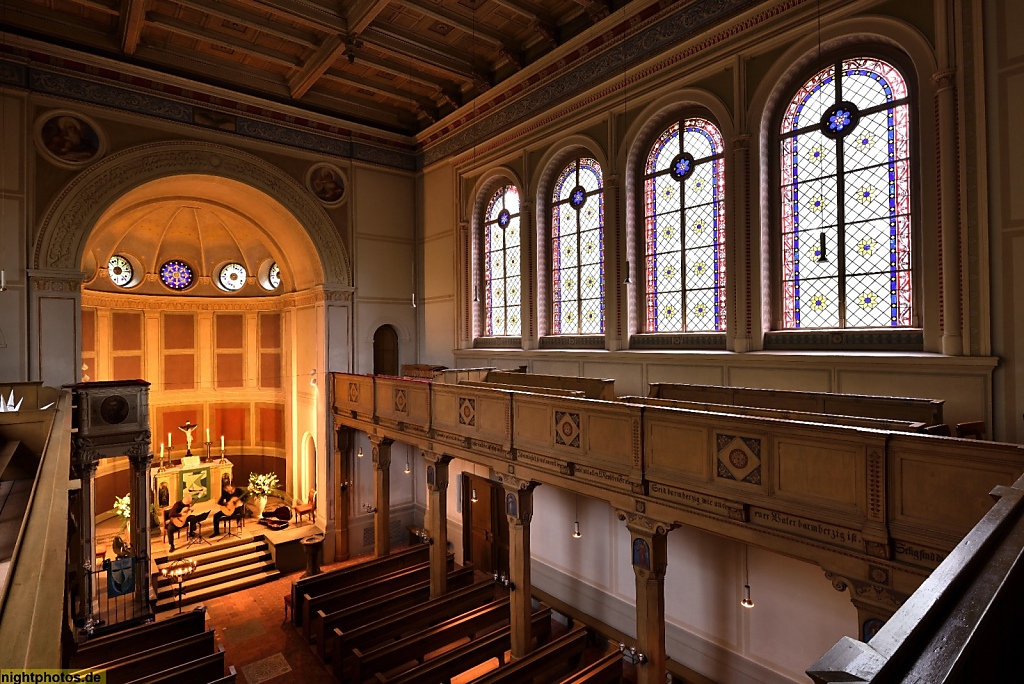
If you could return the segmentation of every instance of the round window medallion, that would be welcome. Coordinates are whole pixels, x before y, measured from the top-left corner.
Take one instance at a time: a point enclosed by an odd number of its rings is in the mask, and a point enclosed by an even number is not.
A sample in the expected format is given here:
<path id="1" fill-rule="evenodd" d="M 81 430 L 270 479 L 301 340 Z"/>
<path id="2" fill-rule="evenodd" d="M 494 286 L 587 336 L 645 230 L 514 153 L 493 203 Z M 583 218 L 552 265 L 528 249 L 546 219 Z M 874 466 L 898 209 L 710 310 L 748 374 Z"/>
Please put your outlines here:
<path id="1" fill-rule="evenodd" d="M 100 416 L 107 424 L 119 424 L 125 421 L 129 415 L 130 409 L 128 401 L 123 397 L 119 395 L 113 395 L 106 398 L 101 402 L 99 410 Z"/>
<path id="2" fill-rule="evenodd" d="M 108 274 L 112 283 L 121 287 L 127 287 L 132 281 L 134 274 L 134 270 L 129 260 L 121 255 L 113 255 L 108 262 Z"/>
<path id="3" fill-rule="evenodd" d="M 229 263 L 220 270 L 219 278 L 219 282 L 222 288 L 229 291 L 237 291 L 243 287 L 247 278 L 245 267 L 238 263 Z"/>
<path id="4" fill-rule="evenodd" d="M 184 290 L 191 286 L 193 282 L 193 273 L 191 267 L 183 261 L 177 260 L 172 260 L 165 263 L 160 270 L 160 277 L 162 282 L 169 288 L 173 290 Z"/>

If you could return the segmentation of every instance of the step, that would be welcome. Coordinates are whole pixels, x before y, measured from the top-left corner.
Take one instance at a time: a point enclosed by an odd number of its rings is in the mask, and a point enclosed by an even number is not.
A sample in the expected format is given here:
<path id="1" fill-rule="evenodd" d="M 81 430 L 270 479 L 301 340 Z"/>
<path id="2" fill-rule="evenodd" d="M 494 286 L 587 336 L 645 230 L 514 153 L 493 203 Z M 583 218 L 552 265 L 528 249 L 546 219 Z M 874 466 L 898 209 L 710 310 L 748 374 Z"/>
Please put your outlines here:
<path id="1" fill-rule="evenodd" d="M 197 603 L 274 580 L 280 577 L 281 573 L 277 569 L 247 576 L 228 582 L 186 593 L 182 600 L 182 606 Z M 175 609 L 177 605 L 177 595 L 156 600 L 156 612 Z"/>
<path id="2" fill-rule="evenodd" d="M 192 579 L 196 579 L 235 568 L 239 568 L 250 564 L 259 563 L 272 560 L 272 555 L 266 545 L 262 544 L 258 549 L 247 549 L 243 552 L 237 552 L 240 547 L 236 547 L 231 551 L 236 551 L 235 555 L 228 557 L 213 560 L 208 556 L 203 556 L 208 560 L 197 559 L 197 567 L 192 575 Z M 172 579 L 157 575 L 157 586 L 176 584 Z"/>
<path id="3" fill-rule="evenodd" d="M 265 538 L 263 534 L 249 538 L 238 539 L 233 538 L 217 543 L 195 545 L 189 548 L 185 548 L 187 542 L 183 535 L 175 551 L 162 556 L 158 556 L 154 558 L 158 566 L 166 564 L 171 561 L 186 558 L 193 558 L 200 562 L 212 562 L 238 553 L 237 547 L 245 547 L 258 548 L 261 544 L 265 544 Z"/>
<path id="4" fill-rule="evenodd" d="M 183 583 L 186 592 L 202 589 L 231 581 L 238 578 L 261 574 L 275 569 L 273 562 L 269 561 L 251 563 L 241 567 L 228 569 L 197 578 L 193 577 Z M 164 584 L 157 588 L 158 599 L 173 595 L 177 590 L 177 582 Z"/>

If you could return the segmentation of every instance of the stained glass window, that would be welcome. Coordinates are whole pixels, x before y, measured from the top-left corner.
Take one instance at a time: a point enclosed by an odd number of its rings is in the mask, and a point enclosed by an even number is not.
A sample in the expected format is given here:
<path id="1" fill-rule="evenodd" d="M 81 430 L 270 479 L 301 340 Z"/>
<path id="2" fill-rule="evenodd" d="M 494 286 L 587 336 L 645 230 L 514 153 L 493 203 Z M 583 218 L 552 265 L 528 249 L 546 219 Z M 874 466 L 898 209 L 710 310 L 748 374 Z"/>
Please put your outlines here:
<path id="1" fill-rule="evenodd" d="M 486 336 L 517 336 L 521 334 L 521 297 L 522 283 L 520 262 L 521 254 L 520 197 L 517 187 L 507 184 L 494 193 L 487 206 L 484 218 L 484 267 Z"/>
<path id="2" fill-rule="evenodd" d="M 279 286 L 281 282 L 279 265 L 275 261 L 270 267 L 268 274 L 268 284 L 270 285 L 270 289 L 275 289 Z"/>
<path id="3" fill-rule="evenodd" d="M 894 66 L 872 57 L 838 61 L 817 73 L 803 85 L 790 102 L 781 125 L 782 258 L 782 327 L 789 329 L 912 326 L 909 100 L 906 82 Z"/>
<path id="4" fill-rule="evenodd" d="M 726 325 L 725 266 L 724 148 L 721 133 L 713 123 L 703 118 L 689 118 L 675 123 L 660 135 L 648 156 L 645 171 L 645 256 L 646 330 L 650 332 L 681 331 L 723 331 Z"/>
<path id="5" fill-rule="evenodd" d="M 221 268 L 219 276 L 219 283 L 222 288 L 229 291 L 237 291 L 243 287 L 247 279 L 247 275 L 244 265 L 237 263 L 229 263 Z"/>
<path id="6" fill-rule="evenodd" d="M 175 290 L 184 290 L 191 286 L 193 282 L 193 272 L 190 266 L 184 262 L 179 260 L 172 260 L 165 263 L 160 270 L 160 277 L 163 283 L 169 288 Z"/>
<path id="7" fill-rule="evenodd" d="M 604 332 L 604 277 L 602 172 L 597 160 L 585 157 L 576 159 L 563 170 L 556 181 L 552 198 L 552 322 L 551 334 L 599 334 Z"/>
<path id="8" fill-rule="evenodd" d="M 111 282 L 121 287 L 128 287 L 131 283 L 134 277 L 134 270 L 132 265 L 128 259 L 121 255 L 114 255 L 109 259 L 108 266 L 108 274 Z"/>

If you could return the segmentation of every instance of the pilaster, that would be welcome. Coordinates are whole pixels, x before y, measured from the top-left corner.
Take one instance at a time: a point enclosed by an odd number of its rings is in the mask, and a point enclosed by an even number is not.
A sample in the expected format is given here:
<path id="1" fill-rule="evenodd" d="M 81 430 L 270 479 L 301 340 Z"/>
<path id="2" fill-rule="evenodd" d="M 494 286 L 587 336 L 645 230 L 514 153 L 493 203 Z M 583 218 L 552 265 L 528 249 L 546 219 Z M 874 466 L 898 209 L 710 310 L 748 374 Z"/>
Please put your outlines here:
<path id="1" fill-rule="evenodd" d="M 504 507 L 509 526 L 509 550 L 511 655 L 513 659 L 527 656 L 532 649 L 532 595 L 530 552 L 530 527 L 533 511 L 533 491 L 540 483 L 520 479 L 512 475 L 499 475 L 504 491 Z"/>
<path id="2" fill-rule="evenodd" d="M 427 519 L 424 526 L 430 536 L 430 599 L 441 597 L 447 593 L 447 491 L 449 481 L 449 464 L 453 457 L 424 451 L 424 458 L 426 462 L 426 484 L 428 500 Z"/>

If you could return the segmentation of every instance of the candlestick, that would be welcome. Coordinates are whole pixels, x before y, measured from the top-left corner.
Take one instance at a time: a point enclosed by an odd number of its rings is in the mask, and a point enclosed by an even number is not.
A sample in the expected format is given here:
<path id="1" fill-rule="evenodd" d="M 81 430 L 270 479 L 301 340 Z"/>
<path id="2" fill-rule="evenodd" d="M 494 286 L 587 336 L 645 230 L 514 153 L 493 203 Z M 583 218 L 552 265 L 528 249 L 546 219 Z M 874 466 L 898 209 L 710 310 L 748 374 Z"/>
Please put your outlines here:
<path id="1" fill-rule="evenodd" d="M 209 439 L 204 443 L 206 448 L 205 461 L 203 462 L 209 462 L 212 458 L 211 448 L 213 443 Z"/>

